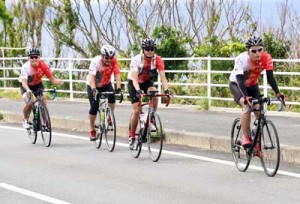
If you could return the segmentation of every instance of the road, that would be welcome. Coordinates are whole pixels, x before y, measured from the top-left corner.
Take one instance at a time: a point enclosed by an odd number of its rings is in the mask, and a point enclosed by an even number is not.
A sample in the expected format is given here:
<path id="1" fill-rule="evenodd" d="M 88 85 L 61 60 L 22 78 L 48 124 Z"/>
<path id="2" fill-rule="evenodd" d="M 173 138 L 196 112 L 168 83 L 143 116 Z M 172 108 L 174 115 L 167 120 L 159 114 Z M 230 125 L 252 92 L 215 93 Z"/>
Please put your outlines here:
<path id="1" fill-rule="evenodd" d="M 17 125 L 8 123 L 0 123 L 0 153 L 1 157 L 0 168 L 0 203 L 59 203 L 63 204 L 70 203 L 78 204 L 85 203 L 163 203 L 242 203 L 300 203 L 300 195 L 298 191 L 300 187 L 300 170 L 295 166 L 282 164 L 279 173 L 273 178 L 267 177 L 261 168 L 258 159 L 254 159 L 251 168 L 245 173 L 239 172 L 233 164 L 230 154 L 174 145 L 165 145 L 161 160 L 156 163 L 152 162 L 144 150 L 139 159 L 134 159 L 129 152 L 127 140 L 123 138 L 118 138 L 118 143 L 114 152 L 110 153 L 103 146 L 98 150 L 93 145 L 81 132 L 54 129 L 53 144 L 48 148 L 44 147 L 39 137 L 36 145 L 30 143 L 25 131 Z"/>

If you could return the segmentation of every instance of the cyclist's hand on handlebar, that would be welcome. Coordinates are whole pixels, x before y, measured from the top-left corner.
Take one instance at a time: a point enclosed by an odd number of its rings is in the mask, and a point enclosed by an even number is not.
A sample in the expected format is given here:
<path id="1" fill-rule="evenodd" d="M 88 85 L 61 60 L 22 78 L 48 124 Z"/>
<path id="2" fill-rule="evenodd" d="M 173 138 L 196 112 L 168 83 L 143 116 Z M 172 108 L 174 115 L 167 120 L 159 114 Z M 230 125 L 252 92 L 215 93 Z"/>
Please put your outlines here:
<path id="1" fill-rule="evenodd" d="M 172 95 L 171 91 L 168 89 L 167 89 L 163 92 L 168 95 Z"/>
<path id="2" fill-rule="evenodd" d="M 97 96 L 98 92 L 99 91 L 95 88 L 92 89 L 93 97 L 95 98 Z"/>
<path id="3" fill-rule="evenodd" d="M 137 90 L 136 95 L 138 98 L 142 98 L 141 97 L 143 93 L 143 91 L 141 90 Z"/>
<path id="4" fill-rule="evenodd" d="M 253 98 L 251 96 L 248 96 L 244 97 L 244 104 L 246 105 L 247 104 L 251 106 L 252 106 L 252 102 Z"/>
<path id="5" fill-rule="evenodd" d="M 123 94 L 123 92 L 121 88 L 117 88 L 119 89 L 116 89 L 115 93 L 116 91 L 116 94 Z"/>
<path id="6" fill-rule="evenodd" d="M 279 100 L 283 103 L 284 107 L 285 105 L 284 95 L 280 93 L 278 93 L 277 96 L 278 100 Z"/>
<path id="7" fill-rule="evenodd" d="M 29 88 L 26 92 L 26 96 L 29 98 L 31 98 L 32 92 Z"/>

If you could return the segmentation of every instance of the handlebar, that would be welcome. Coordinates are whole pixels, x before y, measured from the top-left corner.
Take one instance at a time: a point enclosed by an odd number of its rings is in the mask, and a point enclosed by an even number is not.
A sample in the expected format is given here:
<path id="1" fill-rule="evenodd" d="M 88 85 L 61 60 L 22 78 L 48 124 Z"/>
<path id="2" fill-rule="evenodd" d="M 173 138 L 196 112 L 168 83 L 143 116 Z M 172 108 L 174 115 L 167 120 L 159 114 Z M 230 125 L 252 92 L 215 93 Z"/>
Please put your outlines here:
<path id="1" fill-rule="evenodd" d="M 145 97 L 149 97 L 150 99 L 150 100 L 154 97 L 167 97 L 166 107 L 168 107 L 168 106 L 170 102 L 171 98 L 173 98 L 173 95 L 169 94 L 164 94 L 164 93 L 162 94 L 157 91 L 150 91 L 147 93 L 142 94 L 140 98 L 139 97 L 139 102 L 138 106 L 142 106 L 142 98 Z"/>
<path id="2" fill-rule="evenodd" d="M 122 103 L 124 96 L 123 98 L 123 93 L 121 92 L 122 93 L 118 93 L 115 91 L 105 91 L 103 92 L 97 92 L 95 96 L 94 97 L 95 102 L 96 101 L 98 96 L 101 97 L 101 96 L 105 96 L 106 97 L 108 95 L 115 94 L 116 95 L 120 95 L 121 97 L 119 103 Z"/>
<path id="3" fill-rule="evenodd" d="M 55 100 L 57 96 L 57 92 L 55 87 L 52 89 L 38 89 L 38 90 L 31 93 L 30 94 L 29 98 L 28 96 L 28 101 L 30 101 L 33 93 L 35 95 L 38 96 L 36 97 L 43 96 L 43 93 L 46 92 L 52 93 L 52 95 L 51 100 Z"/>
<path id="4" fill-rule="evenodd" d="M 280 102 L 278 107 L 277 110 L 278 112 L 279 110 L 279 112 L 283 110 L 285 106 L 285 102 L 282 100 L 277 99 L 279 98 L 262 97 L 264 96 L 262 95 L 258 96 L 257 98 L 253 98 L 251 101 L 251 106 L 248 106 L 248 107 L 245 113 L 247 113 L 251 111 L 252 109 L 253 104 L 256 103 L 261 105 L 259 106 L 263 106 L 264 104 L 269 105 L 273 103 L 277 103 Z"/>

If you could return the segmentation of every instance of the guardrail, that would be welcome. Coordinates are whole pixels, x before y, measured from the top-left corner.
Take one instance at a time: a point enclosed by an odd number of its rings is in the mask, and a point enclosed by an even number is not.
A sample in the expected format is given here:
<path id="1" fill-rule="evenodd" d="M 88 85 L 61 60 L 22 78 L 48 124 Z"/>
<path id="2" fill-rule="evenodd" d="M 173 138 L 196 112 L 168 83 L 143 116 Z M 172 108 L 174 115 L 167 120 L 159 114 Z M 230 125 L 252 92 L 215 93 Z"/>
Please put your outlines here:
<path id="1" fill-rule="evenodd" d="M 212 61 L 234 61 L 235 58 L 221 58 L 211 57 L 207 57 L 181 58 L 162 58 L 166 61 L 171 60 L 173 61 L 178 60 L 185 60 L 191 62 L 187 70 L 166 70 L 166 73 L 175 73 L 185 75 L 190 73 L 195 74 L 206 74 L 206 83 L 190 83 L 183 79 L 181 82 L 170 82 L 168 86 L 191 86 L 206 87 L 206 95 L 199 96 L 179 95 L 175 95 L 174 98 L 193 99 L 208 99 L 208 107 L 211 107 L 212 100 L 225 101 L 233 101 L 233 98 L 219 97 L 212 96 L 212 87 L 228 87 L 228 83 L 224 84 L 216 84 L 212 83 L 212 74 L 223 74 L 229 76 L 232 71 L 212 70 Z M 70 100 L 74 99 L 74 94 L 80 93 L 81 94 L 86 94 L 86 91 L 78 91 L 74 90 L 74 83 L 82 83 L 84 87 L 87 79 L 73 79 L 73 73 L 88 73 L 88 69 L 75 68 L 78 62 L 86 62 L 89 64 L 90 59 L 82 58 L 43 58 L 47 63 L 52 62 L 59 62 L 61 67 L 55 67 L 51 66 L 52 71 L 68 72 L 68 78 L 64 78 L 65 83 L 69 83 L 69 90 L 60 90 L 58 86 L 58 92 L 69 94 Z M 9 60 L 20 63 L 20 62 L 28 59 L 25 57 L 16 57 L 6 58 L 2 57 L 0 60 L 3 62 L 0 70 L 3 70 L 3 74 L 0 78 L 0 81 L 3 81 L 3 85 L 0 89 L 18 89 L 18 87 L 8 87 L 6 82 L 9 80 L 18 80 L 18 77 L 11 77 L 7 76 L 8 71 L 12 70 L 16 73 L 21 71 L 21 65 L 13 67 L 2 66 L 8 63 L 3 63 Z M 263 79 L 260 87 L 263 91 L 265 96 L 271 88 L 267 83 L 266 73 L 263 71 Z M 295 64 L 300 62 L 300 59 L 273 59 L 274 62 L 278 62 Z M 275 69 L 274 75 L 295 76 L 300 76 L 300 72 L 277 72 Z M 300 87 L 279 86 L 280 91 L 287 90 L 300 91 Z M 286 101 L 286 104 L 296 105 L 300 105 L 300 102 L 290 101 Z M 119 63 L 126 61 L 130 61 L 130 58 L 118 58 Z M 122 68 L 120 73 L 129 73 L 129 68 Z M 158 76 L 157 86 L 161 92 L 161 81 Z M 126 80 L 121 83 L 127 86 L 127 82 Z"/>

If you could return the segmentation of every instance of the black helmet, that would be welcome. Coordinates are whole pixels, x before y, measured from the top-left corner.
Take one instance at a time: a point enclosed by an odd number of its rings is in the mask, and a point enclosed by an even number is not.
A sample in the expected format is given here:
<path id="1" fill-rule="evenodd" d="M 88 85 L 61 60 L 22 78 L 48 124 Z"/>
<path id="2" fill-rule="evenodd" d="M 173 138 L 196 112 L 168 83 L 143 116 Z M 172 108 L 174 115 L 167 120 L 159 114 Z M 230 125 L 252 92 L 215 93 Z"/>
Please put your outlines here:
<path id="1" fill-rule="evenodd" d="M 155 48 L 156 47 L 156 43 L 154 39 L 150 38 L 146 38 L 142 40 L 142 48 L 150 47 L 154 47 Z"/>
<path id="2" fill-rule="evenodd" d="M 253 36 L 255 37 L 250 37 L 246 43 L 246 48 L 248 49 L 253 46 L 263 46 L 263 41 L 261 37 L 257 37 Z"/>
<path id="3" fill-rule="evenodd" d="M 40 49 L 35 47 L 28 49 L 27 54 L 27 56 L 30 56 L 35 55 L 40 56 Z"/>

